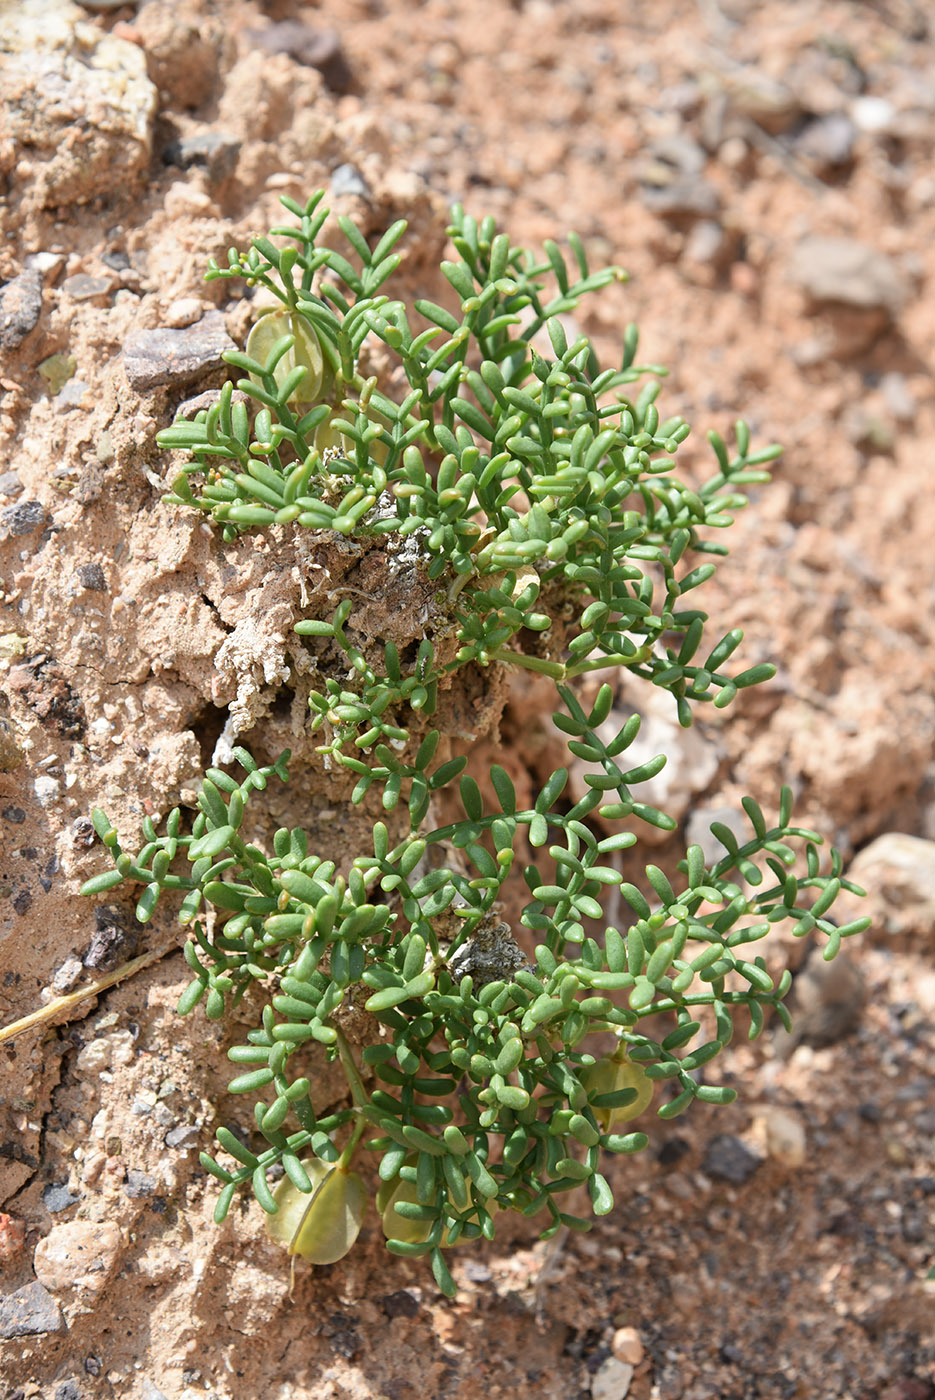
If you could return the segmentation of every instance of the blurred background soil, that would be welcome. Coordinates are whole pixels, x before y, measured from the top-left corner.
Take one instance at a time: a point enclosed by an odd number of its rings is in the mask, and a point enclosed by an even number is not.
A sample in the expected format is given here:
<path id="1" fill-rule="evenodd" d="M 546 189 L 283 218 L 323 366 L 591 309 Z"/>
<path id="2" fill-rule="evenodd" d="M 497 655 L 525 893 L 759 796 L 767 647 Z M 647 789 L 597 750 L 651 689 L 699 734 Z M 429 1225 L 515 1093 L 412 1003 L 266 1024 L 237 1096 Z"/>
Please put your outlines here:
<path id="1" fill-rule="evenodd" d="M 410 1400 L 415 1397 L 632 1400 L 930 1400 L 935 1393 L 935 1032 L 935 686 L 935 496 L 935 19 L 924 0 L 473 0 L 322 0 L 322 4 L 25 0 L 0 6 L 0 1015 L 4 1025 L 143 950 L 162 956 L 120 987 L 1 1047 L 0 1072 L 0 1390 L 3 1399 Z M 447 206 L 493 215 L 519 244 L 579 231 L 594 262 L 620 262 L 632 279 L 580 308 L 578 323 L 613 358 L 628 320 L 641 324 L 641 358 L 670 366 L 660 402 L 696 429 L 679 455 L 689 475 L 710 468 L 704 432 L 746 417 L 758 443 L 782 441 L 786 455 L 730 533 L 731 556 L 703 591 L 714 629 L 745 628 L 744 662 L 777 661 L 778 677 L 685 733 L 636 686 L 618 700 L 643 712 L 648 749 L 672 753 L 656 796 L 697 841 L 747 791 L 773 811 L 782 782 L 794 787 L 798 817 L 828 834 L 869 889 L 874 925 L 825 976 L 812 957 L 798 975 L 799 1030 L 733 1046 L 716 1067 L 739 1101 L 668 1123 L 648 1116 L 649 1150 L 611 1165 L 616 1213 L 556 1247 L 537 1243 L 532 1222 L 506 1222 L 493 1244 L 453 1255 L 458 1299 L 445 1301 L 420 1263 L 388 1257 L 373 1212 L 352 1255 L 326 1270 L 298 1269 L 295 1289 L 253 1203 L 213 1226 L 214 1193 L 197 1160 L 219 1122 L 248 1128 L 243 1104 L 227 1095 L 226 1049 L 245 1029 L 172 1012 L 187 973 L 168 913 L 140 933 L 129 903 L 96 907 L 75 893 L 105 863 L 86 816 L 103 805 L 131 847 L 143 815 L 187 802 L 230 714 L 269 752 L 296 741 L 303 708 L 301 660 L 289 650 L 292 620 L 309 613 L 316 549 L 275 532 L 223 547 L 199 520 L 160 501 L 172 465 L 153 440 L 183 401 L 222 383 L 221 349 L 246 337 L 251 307 L 236 284 L 202 281 L 206 260 L 283 220 L 279 195 L 303 199 L 319 185 L 371 235 L 410 219 L 399 286 L 437 299 Z M 502 675 L 469 701 L 483 745 L 531 789 L 559 758 L 536 687 L 507 692 Z M 271 820 L 303 820 L 336 858 L 356 854 L 354 825 L 320 775 L 307 789 L 271 799 Z M 640 852 L 671 869 L 686 836 Z M 778 939 L 769 956 L 799 968 L 802 950 Z"/>

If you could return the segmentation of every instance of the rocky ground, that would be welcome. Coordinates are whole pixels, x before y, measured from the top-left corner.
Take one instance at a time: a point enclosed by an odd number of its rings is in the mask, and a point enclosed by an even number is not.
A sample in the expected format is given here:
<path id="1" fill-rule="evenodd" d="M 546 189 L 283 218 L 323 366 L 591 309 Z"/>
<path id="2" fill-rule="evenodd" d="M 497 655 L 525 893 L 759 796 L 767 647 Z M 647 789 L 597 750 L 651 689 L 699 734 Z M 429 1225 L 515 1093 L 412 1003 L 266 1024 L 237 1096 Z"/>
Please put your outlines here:
<path id="1" fill-rule="evenodd" d="M 536 1397 L 654 1400 L 930 1400 L 935 1393 L 935 1030 L 935 704 L 933 700 L 935 365 L 935 27 L 922 0 L 644 0 L 428 0 L 321 0 L 321 4 L 25 0 L 0 12 L 0 681 L 0 1021 L 6 1025 L 141 951 L 154 961 L 119 987 L 3 1044 L 0 1076 L 0 1396 L 190 1400 Z M 250 305 L 202 276 L 207 259 L 278 221 L 278 195 L 303 198 L 318 185 L 370 232 L 410 219 L 401 286 L 435 297 L 448 203 L 493 216 L 523 244 L 577 230 L 594 258 L 622 263 L 632 279 L 581 310 L 581 323 L 610 357 L 628 320 L 640 322 L 644 356 L 671 366 L 663 399 L 697 429 L 680 454 L 690 472 L 704 462 L 706 428 L 727 432 L 738 414 L 787 453 L 733 530 L 732 556 L 705 591 L 714 626 L 743 625 L 747 658 L 781 663 L 777 678 L 685 736 L 635 690 L 652 747 L 673 753 L 659 798 L 697 840 L 746 791 L 769 806 L 786 781 L 803 819 L 829 833 L 868 887 L 874 924 L 830 979 L 807 963 L 799 980 L 800 1034 L 731 1048 L 722 1075 L 740 1091 L 735 1106 L 649 1126 L 651 1149 L 615 1166 L 616 1213 L 557 1247 L 537 1243 L 531 1225 L 506 1222 L 493 1244 L 455 1256 L 458 1299 L 446 1302 L 420 1264 L 387 1256 L 373 1215 L 349 1258 L 294 1281 L 252 1206 L 218 1230 L 197 1155 L 218 1122 L 237 1122 L 223 1051 L 238 1030 L 173 1015 L 187 972 L 168 916 L 141 934 L 123 909 L 98 911 L 75 891 L 104 864 L 86 817 L 97 804 L 130 836 L 144 814 L 187 799 L 231 712 L 272 750 L 294 740 L 302 705 L 280 703 L 283 684 L 302 690 L 284 641 L 309 561 L 285 538 L 222 547 L 195 518 L 160 501 L 169 464 L 153 440 L 183 400 L 221 383 L 220 350 L 246 337 Z M 529 689 L 507 699 L 499 734 L 512 767 L 534 784 L 555 743 Z M 300 818 L 348 851 L 354 832 L 321 786 Z M 644 858 L 677 859 L 672 842 Z"/>

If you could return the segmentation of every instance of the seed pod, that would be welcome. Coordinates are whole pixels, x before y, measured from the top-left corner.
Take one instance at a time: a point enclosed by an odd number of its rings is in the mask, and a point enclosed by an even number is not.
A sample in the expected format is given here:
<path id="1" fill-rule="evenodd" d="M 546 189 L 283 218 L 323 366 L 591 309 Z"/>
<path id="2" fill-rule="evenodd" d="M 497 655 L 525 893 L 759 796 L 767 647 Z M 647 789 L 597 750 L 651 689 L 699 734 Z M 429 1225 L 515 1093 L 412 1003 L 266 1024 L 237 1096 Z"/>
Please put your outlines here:
<path id="1" fill-rule="evenodd" d="M 624 1051 L 618 1051 L 617 1055 L 603 1057 L 582 1072 L 581 1081 L 591 1100 L 596 1095 L 615 1093 L 628 1089 L 636 1089 L 636 1098 L 624 1106 L 619 1107 L 591 1105 L 595 1118 L 605 1133 L 611 1131 L 618 1125 L 635 1119 L 647 1108 L 653 1097 L 654 1085 L 640 1065 L 628 1059 Z"/>
<path id="2" fill-rule="evenodd" d="M 302 1193 L 287 1176 L 281 1181 L 273 1194 L 278 1208 L 277 1214 L 266 1217 L 268 1235 L 287 1247 L 290 1254 L 298 1255 L 314 1264 L 321 1265 L 336 1262 L 347 1254 L 357 1239 L 367 1200 L 363 1179 L 358 1173 L 344 1171 L 335 1164 L 323 1162 L 316 1158 L 303 1164 L 313 1186 L 312 1194 Z"/>
<path id="3" fill-rule="evenodd" d="M 264 366 L 272 349 L 283 336 L 290 335 L 294 336 L 294 344 L 280 359 L 273 372 L 277 385 L 281 386 L 298 365 L 304 367 L 307 372 L 289 402 L 304 410 L 321 401 L 325 369 L 324 359 L 317 336 L 307 322 L 298 314 L 275 310 L 261 316 L 251 329 L 246 346 L 246 354 Z M 254 382 L 260 382 L 256 375 L 250 375 Z"/>
<path id="4" fill-rule="evenodd" d="M 377 1195 L 377 1207 L 380 1212 L 383 1231 L 387 1239 L 395 1239 L 410 1243 L 423 1243 L 428 1239 L 435 1221 L 411 1219 L 398 1214 L 395 1209 L 397 1203 L 417 1203 L 416 1183 L 398 1179 L 394 1182 L 380 1184 Z M 494 1214 L 498 1208 L 496 1201 L 488 1200 L 484 1204 L 489 1213 Z M 446 1228 L 440 1242 L 442 1248 L 450 1247 L 451 1242 Z M 467 1242 L 463 1233 L 454 1244 Z"/>

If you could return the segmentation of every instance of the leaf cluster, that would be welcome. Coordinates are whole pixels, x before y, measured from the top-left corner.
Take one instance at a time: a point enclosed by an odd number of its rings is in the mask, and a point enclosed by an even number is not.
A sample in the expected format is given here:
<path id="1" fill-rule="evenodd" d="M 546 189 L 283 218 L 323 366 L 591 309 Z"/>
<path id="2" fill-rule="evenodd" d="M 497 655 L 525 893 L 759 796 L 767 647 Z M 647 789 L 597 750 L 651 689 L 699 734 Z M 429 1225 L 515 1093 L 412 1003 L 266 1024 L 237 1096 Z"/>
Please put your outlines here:
<path id="1" fill-rule="evenodd" d="M 136 914 L 146 921 L 165 891 L 178 898 L 192 980 L 178 1006 L 220 1020 L 252 985 L 266 991 L 261 1023 L 228 1052 L 238 1071 L 229 1088 L 254 1100 L 253 1147 L 224 1127 L 216 1134 L 226 1161 L 203 1154 L 203 1167 L 220 1182 L 218 1221 L 244 1185 L 273 1217 L 285 1188 L 308 1200 L 292 1246 L 320 1261 L 344 1251 L 316 1217 L 317 1202 L 349 1199 L 347 1248 L 360 1225 L 360 1179 L 347 1169 L 359 1142 L 379 1156 L 380 1206 L 391 1252 L 428 1256 L 441 1289 L 455 1288 L 442 1251 L 462 1240 L 493 1236 L 498 1208 L 545 1216 L 544 1232 L 589 1226 L 561 1198 L 585 1183 L 594 1215 L 613 1208 L 603 1155 L 638 1152 L 647 1135 L 618 1129 L 656 1093 L 663 1118 L 734 1094 L 701 1074 L 743 1024 L 754 1038 L 773 1012 L 786 1022 L 787 973 L 777 983 L 753 947 L 779 922 L 824 936 L 829 957 L 866 919 L 838 929 L 827 915 L 844 881 L 837 852 L 821 867 L 818 833 L 794 826 L 786 788 L 775 824 L 747 797 L 748 838 L 714 824 L 725 854 L 711 865 L 690 845 L 675 885 L 652 863 L 637 873 L 621 856 L 638 838 L 612 825 L 637 820 L 671 831 L 676 823 L 633 792 L 666 762 L 627 763 L 640 716 L 613 726 L 613 688 L 604 683 L 586 712 L 573 681 L 598 667 L 621 666 L 672 693 L 684 725 L 699 700 L 722 706 L 774 668 L 726 669 L 743 636 L 737 628 L 707 648 L 704 614 L 682 602 L 715 568 L 688 556 L 724 554 L 702 531 L 723 528 L 778 448 L 751 453 L 746 425 L 738 423 L 736 456 L 712 433 L 716 473 L 696 490 L 675 477 L 673 455 L 690 430 L 680 419 L 660 420 L 655 376 L 635 395 L 630 386 L 659 367 L 635 367 L 636 329 L 626 329 L 620 368 L 602 371 L 586 336 L 569 341 L 561 316 L 621 275 L 616 268 L 590 273 L 581 240 L 569 237 L 574 270 L 551 243 L 542 260 L 455 208 L 450 231 L 458 259 L 441 264 L 458 312 L 421 299 L 410 308 L 379 291 L 398 263 L 399 223 L 371 247 L 349 220 L 339 220 L 354 260 L 317 243 L 326 217 L 319 192 L 305 206 L 283 201 L 300 222 L 259 239 L 208 276 L 246 278 L 278 299 L 250 337 L 266 354 L 230 353 L 242 399 L 228 385 L 215 408 L 160 434 L 161 445 L 189 452 L 170 500 L 207 512 L 226 538 L 274 524 L 410 540 L 457 636 L 456 650 L 441 660 L 429 635 L 406 668 L 391 641 L 377 663 L 355 641 L 352 600 L 342 599 L 331 617 L 300 620 L 295 632 L 344 655 L 347 677 L 311 694 L 310 728 L 324 732 L 319 752 L 355 774 L 354 804 L 376 794 L 393 823 L 375 820 L 370 847 L 341 868 L 311 849 L 303 829 L 278 831 L 268 852 L 243 839 L 244 807 L 273 780 L 288 782 L 288 753 L 266 768 L 236 748 L 243 778 L 209 767 L 190 829 L 176 808 L 161 833 L 147 817 L 142 851 L 128 855 L 103 812 L 92 818 L 116 868 L 87 882 L 84 893 L 99 894 L 127 880 L 142 886 Z M 463 757 L 437 762 L 441 731 L 428 727 L 442 681 L 463 665 L 520 665 L 554 678 L 560 706 L 552 720 L 585 770 L 585 795 L 574 798 L 563 766 L 524 809 L 504 767 L 492 765 L 482 788 Z M 316 1115 L 308 1050 L 339 1060 L 348 1079 L 348 1106 Z M 396 355 L 408 389 L 394 400 L 360 369 L 368 339 Z M 500 916 L 507 881 L 522 879 L 528 896 L 520 916 L 530 960 Z M 358 1059 L 344 1031 L 349 1012 L 371 1016 L 375 1034 Z M 437 795 L 456 789 L 463 817 L 439 826 Z M 612 1056 L 593 1052 L 595 1033 L 616 1038 Z M 610 890 L 626 917 L 606 922 Z"/>

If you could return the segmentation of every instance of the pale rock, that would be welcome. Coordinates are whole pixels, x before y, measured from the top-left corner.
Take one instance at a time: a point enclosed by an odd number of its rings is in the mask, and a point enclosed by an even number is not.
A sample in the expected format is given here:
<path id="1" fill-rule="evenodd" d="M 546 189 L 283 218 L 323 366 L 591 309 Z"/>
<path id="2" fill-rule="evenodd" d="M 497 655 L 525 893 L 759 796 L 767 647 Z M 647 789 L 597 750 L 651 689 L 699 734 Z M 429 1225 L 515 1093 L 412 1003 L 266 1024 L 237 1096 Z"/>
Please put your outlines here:
<path id="1" fill-rule="evenodd" d="M 627 1326 L 616 1329 L 611 1344 L 611 1348 L 614 1356 L 617 1360 L 631 1367 L 637 1367 L 643 1359 L 644 1350 L 639 1331 L 634 1327 Z"/>
<path id="2" fill-rule="evenodd" d="M 855 856 L 847 872 L 847 878 L 867 890 L 866 900 L 843 892 L 841 898 L 842 919 L 870 915 L 874 921 L 867 936 L 890 937 L 913 933 L 930 941 L 935 930 L 935 842 L 901 832 L 889 832 L 878 837 Z"/>
<path id="3" fill-rule="evenodd" d="M 634 1367 L 611 1356 L 606 1359 L 595 1373 L 591 1381 L 591 1395 L 594 1400 L 623 1400 L 627 1396 L 634 1373 Z"/>
<path id="4" fill-rule="evenodd" d="M 796 1113 L 768 1104 L 754 1119 L 752 1134 L 758 1146 L 772 1159 L 790 1169 L 798 1169 L 805 1163 L 807 1152 L 806 1130 L 802 1120 Z"/>
<path id="5" fill-rule="evenodd" d="M 183 328 L 191 325 L 200 319 L 205 309 L 202 300 L 196 297 L 175 298 L 167 307 L 164 318 L 164 324 L 171 328 Z"/>
<path id="6" fill-rule="evenodd" d="M 802 239 L 794 249 L 790 262 L 790 278 L 816 303 L 835 303 L 861 311 L 876 311 L 895 316 L 905 303 L 908 293 L 905 278 L 892 259 L 882 252 L 854 239 L 811 235 Z"/>
<path id="7" fill-rule="evenodd" d="M 130 1064 L 134 1058 L 133 1037 L 129 1031 L 115 1031 L 103 1036 L 96 1037 L 85 1046 L 78 1055 L 76 1065 L 81 1074 L 99 1074 L 116 1066 Z"/>
<path id="8" fill-rule="evenodd" d="M 115 1266 L 121 1247 L 121 1235 L 116 1224 L 105 1222 L 72 1221 L 54 1227 L 37 1245 L 34 1258 L 34 1268 L 38 1281 L 52 1293 L 75 1289 L 95 1294 L 103 1291 Z"/>

